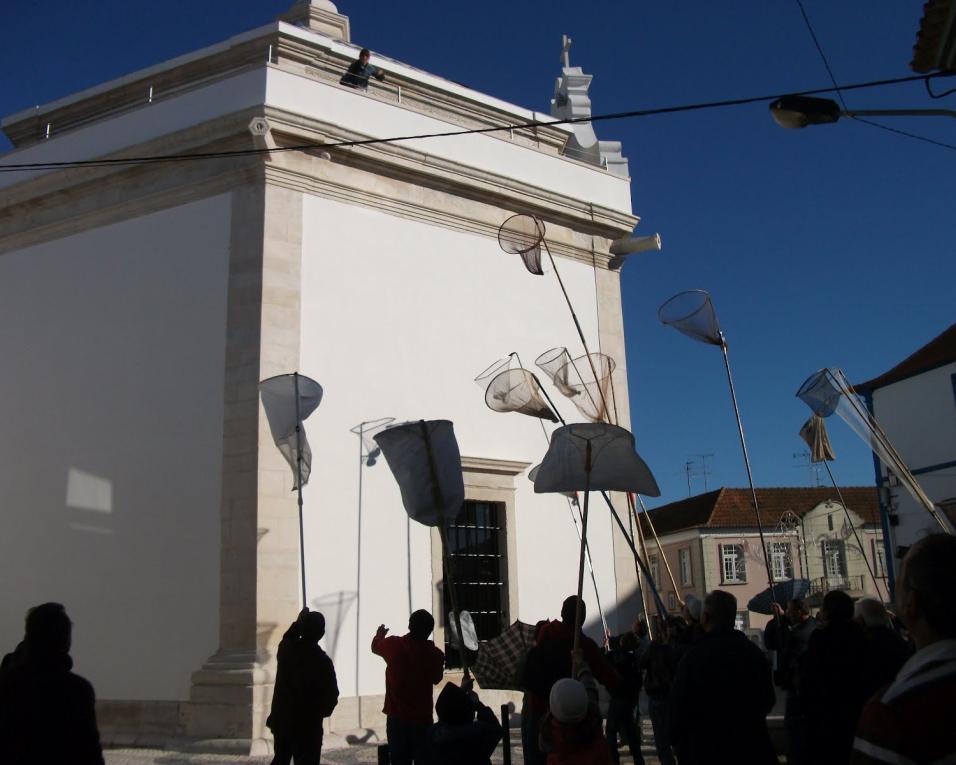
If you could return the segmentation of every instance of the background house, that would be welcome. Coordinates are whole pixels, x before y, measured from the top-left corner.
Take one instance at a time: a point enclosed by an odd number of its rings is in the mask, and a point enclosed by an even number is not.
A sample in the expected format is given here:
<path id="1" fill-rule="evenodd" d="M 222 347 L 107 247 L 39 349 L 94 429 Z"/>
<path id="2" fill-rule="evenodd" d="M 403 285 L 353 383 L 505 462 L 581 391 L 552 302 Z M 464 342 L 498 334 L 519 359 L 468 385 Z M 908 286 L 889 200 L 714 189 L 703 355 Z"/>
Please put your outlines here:
<path id="1" fill-rule="evenodd" d="M 941 507 L 952 524 L 956 525 L 956 323 L 879 377 L 854 385 L 929 499 Z M 884 512 L 888 543 L 887 548 L 892 564 L 891 574 L 897 572 L 905 549 L 926 534 L 940 532 L 939 526 L 929 514 L 906 490 L 886 467 L 874 459 Z"/>
<path id="2" fill-rule="evenodd" d="M 738 599 L 738 628 L 763 628 L 769 617 L 747 611 L 748 600 L 769 586 L 765 561 L 755 522 L 750 489 L 723 488 L 656 508 L 641 519 L 652 573 L 668 610 L 678 614 L 681 603 L 689 594 L 701 599 L 712 589 L 725 589 Z M 886 600 L 887 594 L 877 491 L 868 487 L 846 487 L 841 489 L 851 520 L 863 544 L 858 543 L 834 490 L 825 488 L 757 488 L 757 497 L 775 581 L 803 577 L 811 581 L 811 602 L 817 602 L 828 590 L 841 589 L 854 597 L 873 596 Z M 867 561 L 875 569 L 876 581 L 868 574 Z M 665 559 L 674 578 L 673 583 L 664 563 Z M 659 549 L 654 537 L 654 530 L 661 543 Z"/>

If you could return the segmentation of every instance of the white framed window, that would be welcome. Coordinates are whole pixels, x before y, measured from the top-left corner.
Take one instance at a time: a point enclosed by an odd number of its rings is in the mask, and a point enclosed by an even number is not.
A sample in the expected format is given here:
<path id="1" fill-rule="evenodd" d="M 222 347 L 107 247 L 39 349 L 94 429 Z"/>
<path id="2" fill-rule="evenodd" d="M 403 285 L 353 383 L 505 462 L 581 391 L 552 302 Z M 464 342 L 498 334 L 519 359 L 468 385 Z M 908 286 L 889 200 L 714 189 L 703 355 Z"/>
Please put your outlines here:
<path id="1" fill-rule="evenodd" d="M 885 550 L 882 539 L 875 538 L 871 540 L 872 550 L 872 557 L 874 564 L 874 571 L 877 578 L 886 578 L 887 572 L 885 554 Z"/>
<path id="2" fill-rule="evenodd" d="M 680 572 L 681 586 L 690 586 L 693 584 L 692 577 L 692 561 L 690 548 L 683 548 L 678 551 L 678 559 Z"/>
<path id="3" fill-rule="evenodd" d="M 793 579 L 792 548 L 790 542 L 772 542 L 768 545 L 773 577 L 776 580 Z"/>
<path id="4" fill-rule="evenodd" d="M 650 565 L 651 575 L 654 582 L 655 586 L 659 586 L 660 582 L 660 571 L 659 558 L 655 555 L 650 555 Z"/>
<path id="5" fill-rule="evenodd" d="M 667 606 L 669 611 L 676 611 L 676 599 L 675 594 L 672 590 L 667 593 Z"/>
<path id="6" fill-rule="evenodd" d="M 740 611 L 736 613 L 734 629 L 741 631 L 749 628 L 749 611 Z"/>
<path id="7" fill-rule="evenodd" d="M 727 544 L 723 545 L 719 545 L 721 563 L 722 583 L 744 583 L 747 581 L 746 576 L 746 567 L 743 546 L 739 544 Z"/>
<path id="8" fill-rule="evenodd" d="M 824 572 L 826 577 L 829 582 L 834 583 L 843 582 L 847 574 L 845 545 L 842 540 L 824 540 L 822 543 L 822 554 L 824 566 Z"/>

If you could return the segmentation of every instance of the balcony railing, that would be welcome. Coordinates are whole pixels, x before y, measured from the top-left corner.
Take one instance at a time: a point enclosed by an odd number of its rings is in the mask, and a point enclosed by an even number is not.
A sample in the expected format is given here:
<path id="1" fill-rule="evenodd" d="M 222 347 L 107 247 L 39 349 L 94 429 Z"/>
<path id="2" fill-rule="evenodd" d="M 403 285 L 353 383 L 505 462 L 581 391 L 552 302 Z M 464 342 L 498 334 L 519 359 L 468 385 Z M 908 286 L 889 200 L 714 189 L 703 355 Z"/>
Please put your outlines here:
<path id="1" fill-rule="evenodd" d="M 864 589 L 864 576 L 860 575 L 851 576 L 839 575 L 834 575 L 817 578 L 811 581 L 810 595 L 823 595 L 830 591 L 837 590 L 845 591 L 849 593 L 857 592 L 862 593 Z"/>

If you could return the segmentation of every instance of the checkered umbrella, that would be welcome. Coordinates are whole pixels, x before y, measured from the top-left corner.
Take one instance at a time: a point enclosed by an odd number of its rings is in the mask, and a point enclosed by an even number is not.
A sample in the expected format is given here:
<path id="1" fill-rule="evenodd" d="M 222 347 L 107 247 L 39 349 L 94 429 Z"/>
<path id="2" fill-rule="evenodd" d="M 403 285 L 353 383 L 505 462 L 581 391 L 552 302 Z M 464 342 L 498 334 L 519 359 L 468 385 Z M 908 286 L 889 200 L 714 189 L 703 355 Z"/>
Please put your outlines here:
<path id="1" fill-rule="evenodd" d="M 518 680 L 527 652 L 534 646 L 535 627 L 517 620 L 496 637 L 479 645 L 478 656 L 471 669 L 481 689 L 489 689 L 523 690 Z"/>

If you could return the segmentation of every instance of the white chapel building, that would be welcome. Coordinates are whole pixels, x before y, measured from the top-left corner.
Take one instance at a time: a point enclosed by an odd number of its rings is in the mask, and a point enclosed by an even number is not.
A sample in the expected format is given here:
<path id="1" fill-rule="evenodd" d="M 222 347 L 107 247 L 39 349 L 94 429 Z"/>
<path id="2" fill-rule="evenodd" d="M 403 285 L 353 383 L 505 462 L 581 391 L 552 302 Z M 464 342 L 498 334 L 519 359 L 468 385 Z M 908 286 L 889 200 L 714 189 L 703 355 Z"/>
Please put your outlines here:
<path id="1" fill-rule="evenodd" d="M 615 359 L 614 395 L 621 424 L 628 426 L 627 379 L 619 275 L 610 253 L 612 242 L 630 237 L 637 223 L 620 144 L 597 141 L 589 125 L 508 127 L 553 119 L 381 56 L 372 57 L 388 74 L 363 92 L 338 82 L 361 46 L 351 43 L 348 19 L 326 0 L 298 2 L 281 19 L 218 44 L 4 119 L 1 126 L 16 148 L 0 157 L 1 165 L 236 152 L 229 157 L 38 168 L 0 174 L 0 407 L 0 500 L 6 529 L 0 540 L 0 650 L 11 651 L 21 638 L 26 609 L 44 601 L 62 601 L 74 622 L 74 669 L 94 683 L 104 740 L 150 743 L 177 738 L 230 740 L 249 751 L 268 751 L 268 716 L 278 641 L 300 608 L 298 513 L 290 470 L 272 441 L 256 388 L 260 379 L 297 370 L 321 382 L 325 399 L 305 424 L 313 452 L 312 475 L 304 490 L 307 603 L 328 617 L 324 647 L 335 662 L 342 699 L 329 727 L 339 732 L 380 727 L 385 665 L 368 647 L 380 622 L 403 635 L 411 608 L 435 612 L 437 645 L 445 642 L 441 555 L 432 530 L 408 521 L 386 461 L 369 459 L 353 429 L 378 418 L 452 420 L 461 447 L 470 532 L 494 552 L 488 564 L 471 569 L 463 597 L 491 632 L 513 622 L 557 618 L 562 600 L 576 589 L 578 537 L 564 498 L 535 494 L 526 473 L 548 446 L 538 423 L 525 415 L 493 413 L 472 381 L 490 362 L 516 351 L 527 368 L 542 351 L 559 346 L 584 353 L 552 272 L 536 277 L 498 246 L 497 229 L 513 213 L 540 217 L 590 347 Z M 598 598 L 611 632 L 626 630 L 636 612 L 634 560 L 604 507 L 593 502 L 589 527 L 595 579 L 585 587 L 589 628 L 600 632 Z M 564 56 L 551 113 L 564 118 L 588 115 L 588 77 Z M 498 132 L 346 146 L 337 143 L 491 127 Z M 573 408 L 558 395 L 556 403 L 570 420 Z"/>

